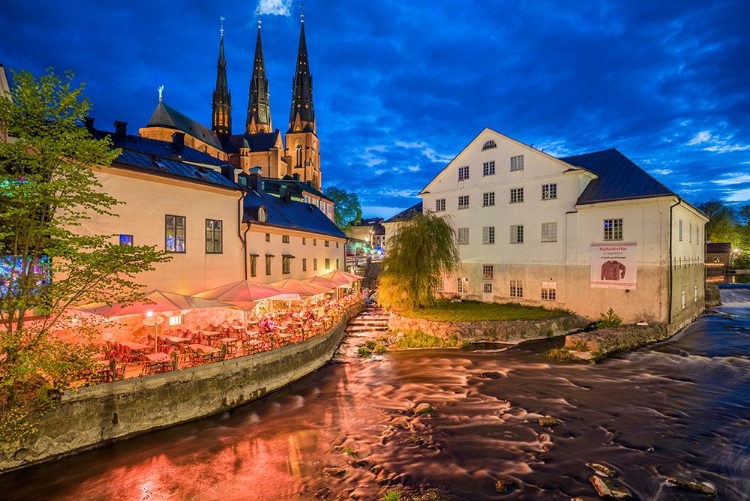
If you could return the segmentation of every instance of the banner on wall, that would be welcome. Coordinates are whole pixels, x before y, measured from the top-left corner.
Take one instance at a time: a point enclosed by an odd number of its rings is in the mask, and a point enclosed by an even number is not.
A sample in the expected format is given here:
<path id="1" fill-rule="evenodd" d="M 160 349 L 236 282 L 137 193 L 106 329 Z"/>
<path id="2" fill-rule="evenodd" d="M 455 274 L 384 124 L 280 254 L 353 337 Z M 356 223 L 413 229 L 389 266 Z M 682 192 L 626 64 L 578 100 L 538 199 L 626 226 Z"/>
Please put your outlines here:
<path id="1" fill-rule="evenodd" d="M 590 284 L 591 288 L 636 289 L 637 279 L 637 244 L 633 242 L 620 242 L 616 243 L 609 242 L 605 243 L 591 243 L 591 275 Z"/>

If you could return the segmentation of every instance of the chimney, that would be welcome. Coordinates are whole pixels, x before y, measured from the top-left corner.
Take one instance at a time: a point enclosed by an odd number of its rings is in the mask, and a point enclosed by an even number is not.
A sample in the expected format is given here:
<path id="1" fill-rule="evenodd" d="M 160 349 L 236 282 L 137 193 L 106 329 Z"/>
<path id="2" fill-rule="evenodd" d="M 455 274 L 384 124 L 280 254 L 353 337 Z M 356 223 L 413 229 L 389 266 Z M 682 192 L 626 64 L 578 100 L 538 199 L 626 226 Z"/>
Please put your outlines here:
<path id="1" fill-rule="evenodd" d="M 114 122 L 115 128 L 115 136 L 118 137 L 126 137 L 127 122 L 117 121 Z"/>
<path id="2" fill-rule="evenodd" d="M 91 117 L 85 117 L 84 120 L 85 126 L 90 134 L 94 132 L 94 121 L 95 119 Z"/>
<path id="3" fill-rule="evenodd" d="M 253 167 L 249 169 L 249 176 L 250 180 L 249 187 L 259 194 L 259 196 L 263 194 L 262 171 L 262 167 Z"/>
<path id="4" fill-rule="evenodd" d="M 184 146 L 185 133 L 181 132 L 174 132 L 172 135 L 172 143 L 175 148 L 179 150 L 180 150 L 185 147 Z"/>

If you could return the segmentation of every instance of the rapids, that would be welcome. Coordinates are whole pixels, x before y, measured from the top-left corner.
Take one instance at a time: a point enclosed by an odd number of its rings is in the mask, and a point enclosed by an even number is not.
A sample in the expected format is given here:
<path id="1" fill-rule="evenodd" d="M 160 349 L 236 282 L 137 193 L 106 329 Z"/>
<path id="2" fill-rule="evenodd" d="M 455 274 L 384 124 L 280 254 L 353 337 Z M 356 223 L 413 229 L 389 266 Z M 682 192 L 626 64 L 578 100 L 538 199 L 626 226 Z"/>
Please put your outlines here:
<path id="1" fill-rule="evenodd" d="M 388 489 L 439 489 L 451 500 L 511 499 L 546 500 L 597 495 L 588 479 L 594 473 L 585 463 L 601 463 L 617 471 L 617 479 L 640 500 L 685 500 L 706 498 L 668 485 L 666 476 L 675 475 L 710 483 L 718 489 L 717 499 L 735 500 L 750 499 L 750 289 L 722 290 L 724 305 L 703 316 L 668 341 L 593 365 L 546 360 L 539 353 L 548 347 L 537 343 L 470 350 L 426 350 L 390 353 L 375 361 L 354 357 L 352 347 L 362 343 L 362 337 L 350 337 L 339 360 L 282 391 L 229 413 L 137 437 L 0 476 L 0 499 L 115 500 L 315 500 L 330 488 L 329 500 L 380 500 Z M 430 403 L 435 412 L 417 417 L 409 409 L 420 403 Z M 555 427 L 541 427 L 537 418 L 549 414 L 561 423 Z M 497 480 L 515 487 L 507 495 L 496 491 Z"/>

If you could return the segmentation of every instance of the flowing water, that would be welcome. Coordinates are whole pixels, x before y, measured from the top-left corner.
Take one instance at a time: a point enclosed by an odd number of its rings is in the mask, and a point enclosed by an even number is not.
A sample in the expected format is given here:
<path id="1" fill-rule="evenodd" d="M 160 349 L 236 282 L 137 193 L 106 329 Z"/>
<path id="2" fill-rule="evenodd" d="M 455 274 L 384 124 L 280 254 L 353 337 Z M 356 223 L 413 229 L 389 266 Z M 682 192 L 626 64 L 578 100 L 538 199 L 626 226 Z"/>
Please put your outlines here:
<path id="1" fill-rule="evenodd" d="M 282 391 L 232 412 L 135 438 L 0 476 L 0 499 L 123 500 L 314 500 L 326 496 L 330 500 L 380 500 L 388 489 L 439 489 L 450 500 L 516 499 L 550 500 L 597 495 L 588 479 L 594 473 L 585 464 L 594 461 L 617 469 L 617 480 L 628 487 L 636 500 L 702 500 L 706 496 L 669 486 L 665 477 L 675 475 L 710 483 L 718 489 L 717 499 L 736 500 L 750 499 L 750 290 L 723 291 L 724 306 L 701 318 L 668 341 L 594 365 L 550 361 L 538 355 L 542 348 L 535 344 L 469 351 L 435 350 L 389 353 L 380 360 L 368 361 L 351 355 L 361 338 L 349 338 L 341 363 L 334 363 Z M 408 410 L 418 403 L 430 403 L 435 412 L 418 417 Z M 537 420 L 548 413 L 561 423 L 544 429 Z M 514 484 L 511 493 L 497 493 L 496 481 Z"/>

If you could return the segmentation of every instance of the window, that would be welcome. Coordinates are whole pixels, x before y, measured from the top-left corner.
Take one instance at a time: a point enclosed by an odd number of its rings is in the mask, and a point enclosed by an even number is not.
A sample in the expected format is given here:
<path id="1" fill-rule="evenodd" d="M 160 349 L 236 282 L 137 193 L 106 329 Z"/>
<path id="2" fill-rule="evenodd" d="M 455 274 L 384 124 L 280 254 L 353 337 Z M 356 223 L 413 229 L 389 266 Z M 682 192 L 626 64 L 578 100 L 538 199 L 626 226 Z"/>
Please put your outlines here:
<path id="1" fill-rule="evenodd" d="M 313 258 L 313 270 L 316 271 L 317 271 L 318 268 L 317 263 L 317 258 Z"/>
<path id="2" fill-rule="evenodd" d="M 492 149 L 497 147 L 497 146 L 494 140 L 489 140 L 485 142 L 482 148 L 482 151 L 489 149 Z"/>
<path id="3" fill-rule="evenodd" d="M 510 191 L 510 203 L 519 203 L 523 202 L 524 196 L 524 189 L 522 188 L 512 188 Z"/>
<path id="4" fill-rule="evenodd" d="M 512 225 L 510 228 L 511 232 L 510 237 L 510 244 L 518 244 L 523 243 L 524 239 L 524 229 L 523 225 Z"/>
<path id="5" fill-rule="evenodd" d="M 678 239 L 679 241 L 683 241 L 683 221 L 680 219 L 678 222 Z"/>
<path id="6" fill-rule="evenodd" d="M 494 265 L 483 265 L 483 280 L 493 280 L 494 278 Z"/>
<path id="7" fill-rule="evenodd" d="M 542 200 L 549 200 L 557 198 L 557 186 L 555 182 L 550 184 L 546 184 L 542 185 Z"/>
<path id="8" fill-rule="evenodd" d="M 457 280 L 457 292 L 460 293 L 467 293 L 469 292 L 468 287 L 468 278 L 460 278 L 460 276 Z"/>
<path id="9" fill-rule="evenodd" d="M 222 220 L 216 220 L 206 219 L 206 254 L 220 254 L 223 252 L 222 245 Z"/>
<path id="10" fill-rule="evenodd" d="M 492 161 L 484 162 L 483 165 L 483 175 L 485 176 L 494 175 L 495 173 L 495 162 L 494 160 Z"/>
<path id="11" fill-rule="evenodd" d="M 324 245 L 325 247 L 329 247 L 330 246 L 330 242 L 326 240 L 325 242 L 324 240 Z"/>
<path id="12" fill-rule="evenodd" d="M 287 235 L 282 235 L 282 243 L 290 243 L 290 237 Z"/>
<path id="13" fill-rule="evenodd" d="M 462 166 L 464 167 L 459 167 L 458 174 L 458 180 L 460 181 L 464 180 L 469 179 L 469 166 Z"/>
<path id="14" fill-rule="evenodd" d="M 491 282 L 484 282 L 483 285 L 483 293 L 486 293 L 491 294 L 493 291 L 493 283 Z"/>
<path id="15" fill-rule="evenodd" d="M 178 314 L 170 316 L 168 320 L 169 326 L 179 325 L 183 323 L 183 319 L 182 314 Z"/>
<path id="16" fill-rule="evenodd" d="M 285 256 L 282 256 L 282 274 L 288 274 L 290 273 L 292 256 L 287 255 L 283 255 Z"/>
<path id="17" fill-rule="evenodd" d="M 339 242 L 336 242 L 336 248 L 339 248 Z"/>
<path id="18" fill-rule="evenodd" d="M 133 235 L 124 234 L 120 234 L 119 237 L 119 245 L 122 246 L 132 247 L 133 245 Z"/>
<path id="19" fill-rule="evenodd" d="M 521 280 L 512 279 L 510 282 L 510 296 L 512 297 L 523 298 L 523 285 Z"/>
<path id="20" fill-rule="evenodd" d="M 557 242 L 556 226 L 556 222 L 549 222 L 547 223 L 542 223 L 541 228 L 541 242 Z"/>
<path id="21" fill-rule="evenodd" d="M 518 155 L 520 156 L 515 156 L 511 157 L 511 165 L 510 170 L 513 171 L 520 171 L 524 170 L 524 159 L 523 155 Z"/>
<path id="22" fill-rule="evenodd" d="M 541 282 L 541 300 L 556 300 L 556 282 Z"/>
<path id="23" fill-rule="evenodd" d="M 302 271 L 305 272 L 307 271 L 307 258 L 302 258 Z"/>
<path id="24" fill-rule="evenodd" d="M 689 238 L 689 243 L 692 243 L 692 222 L 690 222 L 689 225 L 689 230 L 688 234 Z"/>
<path id="25" fill-rule="evenodd" d="M 469 207 L 469 195 L 463 195 L 458 197 L 458 208 L 460 209 L 464 209 Z"/>
<path id="26" fill-rule="evenodd" d="M 317 239 L 313 239 L 313 246 L 317 246 Z"/>
<path id="27" fill-rule="evenodd" d="M 302 244 L 305 245 L 306 245 L 306 239 L 304 236 L 302 239 Z"/>
<path id="28" fill-rule="evenodd" d="M 458 228 L 458 245 L 468 245 L 469 243 L 469 228 Z"/>
<path id="29" fill-rule="evenodd" d="M 256 277 L 257 275 L 257 259 L 258 255 L 252 254 L 250 256 L 250 273 L 251 277 Z"/>
<path id="30" fill-rule="evenodd" d="M 270 233 L 266 233 L 265 236 L 265 241 L 270 243 L 271 239 Z"/>
<path id="31" fill-rule="evenodd" d="M 604 219 L 604 240 L 623 240 L 623 219 Z"/>
<path id="32" fill-rule="evenodd" d="M 444 290 L 444 282 L 441 278 L 440 280 L 438 280 L 435 286 L 435 292 L 443 292 Z"/>
<path id="33" fill-rule="evenodd" d="M 495 227 L 483 227 L 482 232 L 483 230 L 483 244 L 494 244 L 495 242 Z"/>
<path id="34" fill-rule="evenodd" d="M 330 258 L 325 258 L 325 262 L 324 262 L 326 271 L 327 270 L 330 270 Z"/>
<path id="35" fill-rule="evenodd" d="M 485 207 L 490 206 L 494 206 L 495 204 L 495 193 L 493 192 L 486 192 L 488 193 L 483 193 L 483 206 Z"/>
<path id="36" fill-rule="evenodd" d="M 694 286 L 694 302 L 697 302 L 698 300 L 698 288 L 697 284 L 695 285 Z"/>
<path id="37" fill-rule="evenodd" d="M 167 252 L 185 253 L 186 239 L 186 218 L 182 216 L 167 215 L 165 218 L 165 246 Z"/>
<path id="38" fill-rule="evenodd" d="M 265 269 L 266 275 L 271 275 L 272 272 L 271 267 L 273 256 L 274 255 L 266 255 L 265 258 Z"/>
<path id="39" fill-rule="evenodd" d="M 337 257 L 336 262 L 336 269 L 340 269 L 340 261 Z"/>
<path id="40" fill-rule="evenodd" d="M 436 206 L 435 211 L 438 212 L 445 211 L 446 209 L 446 205 L 445 202 L 447 201 L 444 198 L 440 199 L 436 199 Z"/>
<path id="41" fill-rule="evenodd" d="M 686 292 L 684 286 L 681 293 L 681 309 L 685 309 L 686 305 Z"/>

